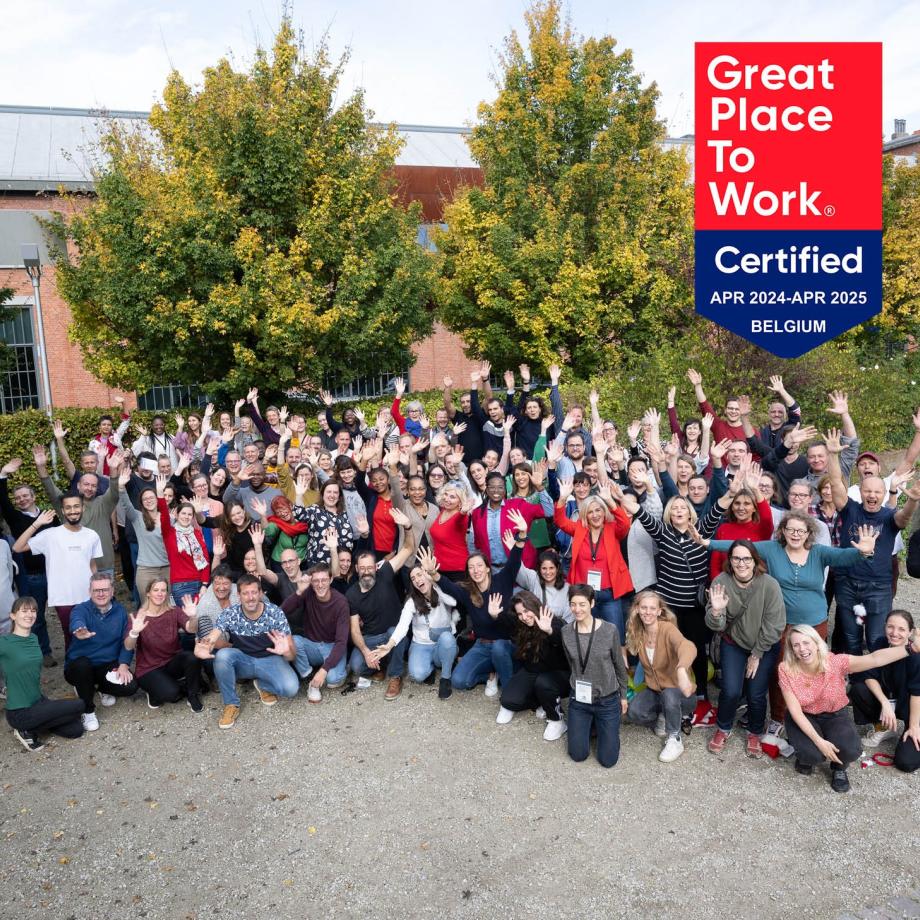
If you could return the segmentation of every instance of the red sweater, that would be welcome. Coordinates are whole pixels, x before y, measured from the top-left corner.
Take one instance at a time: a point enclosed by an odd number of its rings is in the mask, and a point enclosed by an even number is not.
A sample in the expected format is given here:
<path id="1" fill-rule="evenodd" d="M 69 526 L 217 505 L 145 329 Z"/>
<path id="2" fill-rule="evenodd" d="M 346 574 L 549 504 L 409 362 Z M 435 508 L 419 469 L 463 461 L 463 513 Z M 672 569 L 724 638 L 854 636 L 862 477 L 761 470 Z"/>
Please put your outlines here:
<path id="1" fill-rule="evenodd" d="M 442 523 L 440 512 L 429 527 L 429 534 L 436 559 L 443 572 L 455 572 L 465 570 L 466 565 L 469 554 L 467 546 L 466 536 L 469 524 L 469 515 L 457 512 Z"/>
<path id="2" fill-rule="evenodd" d="M 163 540 L 170 566 L 170 584 L 185 582 L 197 581 L 208 585 L 210 577 L 210 564 L 202 569 L 196 568 L 192 556 L 178 550 L 175 530 L 171 521 L 168 506 L 164 498 L 159 498 L 158 502 Z M 194 529 L 194 535 L 202 549 L 206 560 L 211 561 L 201 529 L 197 525 Z"/>
<path id="3" fill-rule="evenodd" d="M 771 540 L 773 536 L 773 524 L 772 513 L 769 505 L 765 500 L 757 504 L 757 510 L 760 520 L 756 521 L 752 520 L 746 523 L 726 522 L 720 524 L 715 533 L 715 539 L 724 540 L 748 539 L 755 542 Z M 710 578 L 713 579 L 722 572 L 722 567 L 727 557 L 726 553 L 713 551 L 710 558 Z"/>

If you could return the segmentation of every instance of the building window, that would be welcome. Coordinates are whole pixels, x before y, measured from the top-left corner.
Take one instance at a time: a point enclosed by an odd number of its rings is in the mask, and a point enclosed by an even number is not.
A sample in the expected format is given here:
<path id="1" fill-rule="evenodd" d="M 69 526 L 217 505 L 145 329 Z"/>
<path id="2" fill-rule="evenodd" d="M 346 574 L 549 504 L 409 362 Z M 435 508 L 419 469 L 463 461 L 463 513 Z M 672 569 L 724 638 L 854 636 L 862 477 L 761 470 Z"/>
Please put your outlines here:
<path id="1" fill-rule="evenodd" d="M 31 305 L 15 305 L 3 308 L 1 336 L 7 347 L 0 363 L 0 412 L 10 413 L 29 408 L 40 408 L 41 403 L 33 335 Z"/>
<path id="2" fill-rule="evenodd" d="M 395 390 L 395 380 L 401 376 L 406 382 L 408 392 L 409 388 L 409 371 L 387 372 L 355 378 L 343 384 L 333 385 L 327 380 L 325 385 L 335 400 L 345 401 L 379 397 L 394 394 Z"/>
<path id="3" fill-rule="evenodd" d="M 167 385 L 153 387 L 144 393 L 138 393 L 138 409 L 148 411 L 164 411 L 182 407 L 201 407 L 207 403 L 207 396 L 199 392 L 198 386 Z"/>

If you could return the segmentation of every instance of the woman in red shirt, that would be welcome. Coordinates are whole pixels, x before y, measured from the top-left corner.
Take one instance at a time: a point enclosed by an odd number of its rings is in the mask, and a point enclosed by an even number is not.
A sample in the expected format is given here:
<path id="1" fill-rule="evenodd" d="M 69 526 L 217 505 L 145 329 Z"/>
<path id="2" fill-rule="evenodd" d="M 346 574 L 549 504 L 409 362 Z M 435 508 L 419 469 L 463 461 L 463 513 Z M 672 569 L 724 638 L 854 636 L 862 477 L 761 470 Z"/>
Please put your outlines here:
<path id="1" fill-rule="evenodd" d="M 554 512 L 554 522 L 558 528 L 572 537 L 571 563 L 567 579 L 570 584 L 587 584 L 595 590 L 595 616 L 616 625 L 620 635 L 621 646 L 625 644 L 625 626 L 621 598 L 634 589 L 620 546 L 620 541 L 626 537 L 630 528 L 630 519 L 613 499 L 607 486 L 600 489 L 597 495 L 590 495 L 580 504 L 578 521 L 571 521 L 566 514 L 566 504 L 574 486 L 571 479 L 560 481 L 559 497 Z"/>
<path id="2" fill-rule="evenodd" d="M 849 701 L 846 690 L 847 675 L 885 666 L 920 650 L 920 630 L 914 630 L 909 645 L 881 649 L 869 655 L 859 656 L 830 653 L 827 645 L 812 626 L 796 625 L 789 629 L 785 642 L 784 658 L 778 669 L 779 683 L 787 709 L 785 722 L 787 738 L 796 751 L 795 771 L 806 776 L 812 774 L 815 766 L 827 759 L 831 767 L 831 788 L 837 792 L 847 792 L 850 788 L 846 767 L 859 756 L 863 746 L 848 708 Z"/>
<path id="3" fill-rule="evenodd" d="M 176 703 L 185 695 L 190 708 L 195 712 L 201 712 L 200 681 L 202 662 L 190 651 L 183 650 L 180 645 L 179 628 L 194 636 L 196 632 L 198 621 L 196 604 L 189 595 L 184 596 L 182 609 L 170 604 L 169 589 L 166 579 L 156 579 L 148 586 L 144 602 L 130 621 L 124 640 L 125 649 L 136 652 L 135 678 L 147 696 L 148 707 L 157 709 L 165 702 Z M 185 688 L 178 682 L 185 678 Z"/>
<path id="4" fill-rule="evenodd" d="M 437 501 L 440 511 L 429 527 L 429 534 L 435 557 L 441 570 L 441 575 L 456 583 L 467 579 L 466 566 L 469 555 L 467 539 L 472 501 L 464 491 L 455 484 L 447 483 L 437 492 Z"/>
<path id="5" fill-rule="evenodd" d="M 196 513 L 192 504 L 184 502 L 177 508 L 175 524 L 171 519 L 169 507 L 164 496 L 168 481 L 164 475 L 157 475 L 156 484 L 163 542 L 170 565 L 170 583 L 173 597 L 176 603 L 181 603 L 184 596 L 196 596 L 200 593 L 201 587 L 209 582 L 210 572 L 210 559 L 202 531 L 196 524 Z"/>
<path id="6" fill-rule="evenodd" d="M 753 542 L 771 540 L 774 532 L 772 512 L 769 504 L 759 489 L 761 471 L 760 464 L 752 463 L 739 470 L 735 477 L 743 477 L 745 486 L 734 495 L 729 507 L 725 513 L 725 520 L 717 527 L 714 539 L 731 540 L 747 539 Z M 710 580 L 714 579 L 722 572 L 726 559 L 726 553 L 715 551 L 710 555 Z"/>

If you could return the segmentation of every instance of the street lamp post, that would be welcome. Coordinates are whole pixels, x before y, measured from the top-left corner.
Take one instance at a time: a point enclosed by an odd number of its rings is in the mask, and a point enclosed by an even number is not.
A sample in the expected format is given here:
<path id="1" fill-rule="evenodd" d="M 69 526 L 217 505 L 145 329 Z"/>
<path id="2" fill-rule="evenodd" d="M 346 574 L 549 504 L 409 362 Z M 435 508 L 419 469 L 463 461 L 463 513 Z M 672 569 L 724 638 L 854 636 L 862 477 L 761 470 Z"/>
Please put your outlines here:
<path id="1" fill-rule="evenodd" d="M 52 398 L 43 325 L 43 318 L 40 293 L 40 281 L 42 270 L 38 246 L 33 244 L 23 244 L 20 249 L 25 269 L 32 283 L 35 307 L 35 316 L 38 334 L 38 354 L 41 373 L 45 412 L 51 417 L 52 412 Z"/>

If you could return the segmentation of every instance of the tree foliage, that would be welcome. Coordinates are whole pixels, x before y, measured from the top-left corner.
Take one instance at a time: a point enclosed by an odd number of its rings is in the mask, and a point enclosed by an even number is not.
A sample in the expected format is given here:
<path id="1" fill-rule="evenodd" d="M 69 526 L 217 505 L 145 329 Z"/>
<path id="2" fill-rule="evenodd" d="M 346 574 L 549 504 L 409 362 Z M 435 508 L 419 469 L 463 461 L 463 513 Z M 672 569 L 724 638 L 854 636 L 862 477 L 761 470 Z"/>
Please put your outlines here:
<path id="1" fill-rule="evenodd" d="M 431 256 L 415 243 L 420 212 L 397 205 L 391 169 L 401 144 L 394 127 L 374 127 L 360 90 L 343 100 L 336 97 L 345 59 L 332 63 L 325 43 L 308 55 L 285 19 L 269 52 L 259 49 L 249 72 L 237 72 L 226 59 L 205 71 L 202 88 L 194 89 L 173 71 L 144 131 L 130 131 L 112 121 L 104 132 L 95 182 L 97 198 L 82 215 L 57 219 L 55 229 L 79 248 L 79 261 L 59 264 L 58 286 L 74 311 L 71 332 L 92 372 L 110 385 L 141 390 L 158 383 L 198 383 L 212 395 L 243 390 L 253 379 L 271 380 L 279 389 L 355 376 L 383 366 L 401 368 L 410 364 L 410 343 L 430 331 Z"/>
<path id="2" fill-rule="evenodd" d="M 917 334 L 920 329 L 920 164 L 895 164 L 890 156 L 886 158 L 883 206 L 884 210 L 883 261 L 883 311 L 878 323 L 887 331 L 903 334 Z"/>
<path id="3" fill-rule="evenodd" d="M 437 303 L 445 323 L 464 338 L 472 355 L 489 357 L 497 366 L 512 366 L 522 359 L 541 369 L 563 356 L 579 376 L 587 377 L 607 365 L 621 345 L 655 343 L 692 318 L 692 188 L 684 154 L 662 150 L 663 126 L 655 117 L 656 86 L 643 87 L 628 50 L 617 54 L 614 38 L 581 38 L 562 18 L 557 0 L 540 0 L 525 13 L 529 39 L 526 48 L 514 32 L 506 41 L 497 78 L 498 94 L 493 103 L 481 103 L 469 144 L 483 172 L 483 186 L 463 188 L 444 212 L 447 229 L 436 236 L 444 259 Z"/>

